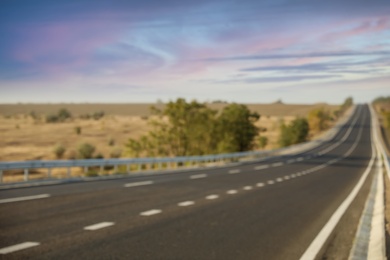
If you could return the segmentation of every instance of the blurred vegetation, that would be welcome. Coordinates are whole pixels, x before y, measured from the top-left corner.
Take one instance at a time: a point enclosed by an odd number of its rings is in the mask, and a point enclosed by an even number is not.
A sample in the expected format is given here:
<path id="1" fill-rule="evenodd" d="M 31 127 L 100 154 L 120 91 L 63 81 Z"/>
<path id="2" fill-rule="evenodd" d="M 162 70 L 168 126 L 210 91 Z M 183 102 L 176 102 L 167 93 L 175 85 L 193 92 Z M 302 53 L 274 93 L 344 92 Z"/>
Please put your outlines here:
<path id="1" fill-rule="evenodd" d="M 382 96 L 375 99 L 374 99 L 373 103 L 375 106 L 378 112 L 382 115 L 384 127 L 390 130 L 390 96 L 384 97 L 386 96 Z"/>
<path id="2" fill-rule="evenodd" d="M 291 145 L 296 144 L 307 141 L 308 136 L 309 132 L 309 124 L 307 119 L 305 118 L 296 118 L 296 119 L 292 121 L 289 125 L 282 124 L 281 127 L 281 133 L 279 139 L 279 144 L 281 147 L 285 147 Z"/>
<path id="3" fill-rule="evenodd" d="M 159 118 L 149 121 L 153 128 L 149 133 L 136 140 L 130 138 L 126 144 L 127 153 L 134 157 L 145 156 L 186 156 L 238 152 L 250 150 L 254 147 L 255 138 L 258 134 L 258 130 L 254 123 L 261 117 L 256 113 L 251 112 L 245 105 L 235 104 L 228 104 L 221 112 L 211 109 L 205 105 L 196 101 L 188 102 L 184 99 L 177 99 L 166 104 L 165 108 L 161 110 L 154 107 L 151 108 L 153 116 Z"/>
<path id="4" fill-rule="evenodd" d="M 57 159 L 61 159 L 65 153 L 66 149 L 63 144 L 58 144 L 54 147 L 53 151 L 55 155 L 55 156 Z"/>
<path id="5" fill-rule="evenodd" d="M 83 143 L 79 145 L 77 152 L 78 152 L 77 157 L 80 159 L 89 159 L 93 158 L 93 155 L 96 149 L 95 146 L 92 145 L 88 143 Z"/>
<path id="6" fill-rule="evenodd" d="M 67 109 L 63 108 L 56 113 L 58 114 L 47 115 L 46 118 L 46 122 L 48 123 L 52 123 L 63 122 L 71 118 L 72 118 L 72 116 L 70 112 Z"/>

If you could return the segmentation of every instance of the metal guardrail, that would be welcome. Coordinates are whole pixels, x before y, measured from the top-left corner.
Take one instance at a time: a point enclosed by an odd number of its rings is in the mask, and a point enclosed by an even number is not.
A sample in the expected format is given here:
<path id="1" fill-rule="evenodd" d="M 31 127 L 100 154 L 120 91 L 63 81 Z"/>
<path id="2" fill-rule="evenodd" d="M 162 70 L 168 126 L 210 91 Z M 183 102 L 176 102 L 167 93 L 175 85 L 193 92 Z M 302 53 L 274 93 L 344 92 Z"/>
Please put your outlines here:
<path id="1" fill-rule="evenodd" d="M 370 106 L 370 110 L 372 117 L 372 122 L 374 131 L 373 136 L 374 134 L 374 140 L 377 145 L 379 151 L 383 158 L 384 167 L 385 167 L 387 174 L 387 175 L 390 180 L 390 158 L 386 151 L 385 144 L 383 140 L 380 128 L 379 120 L 375 111 L 371 104 Z"/>
<path id="2" fill-rule="evenodd" d="M 301 152 L 305 150 L 311 149 L 334 137 L 340 127 L 345 124 L 354 112 L 356 107 L 353 107 L 336 126 L 331 129 L 320 139 L 315 141 L 311 141 L 291 146 L 286 148 L 276 149 L 268 151 L 253 151 L 225 154 L 221 154 L 198 156 L 176 157 L 152 158 L 131 158 L 109 159 L 95 159 L 73 160 L 43 160 L 12 162 L 0 162 L 0 183 L 3 183 L 3 172 L 10 170 L 24 170 L 24 181 L 29 181 L 29 171 L 32 169 L 47 169 L 47 178 L 52 179 L 51 170 L 54 168 L 67 168 L 67 178 L 72 178 L 71 169 L 75 167 L 83 167 L 86 174 L 90 167 L 99 167 L 99 173 L 103 173 L 105 167 L 114 167 L 114 172 L 117 172 L 119 166 L 126 166 L 126 173 L 131 174 L 131 165 L 136 165 L 136 171 L 141 171 L 143 165 L 147 165 L 149 169 L 162 170 L 164 163 L 167 169 L 177 168 L 186 163 L 191 166 L 198 164 L 204 164 L 216 162 L 228 162 L 237 161 L 245 159 L 258 159 Z"/>

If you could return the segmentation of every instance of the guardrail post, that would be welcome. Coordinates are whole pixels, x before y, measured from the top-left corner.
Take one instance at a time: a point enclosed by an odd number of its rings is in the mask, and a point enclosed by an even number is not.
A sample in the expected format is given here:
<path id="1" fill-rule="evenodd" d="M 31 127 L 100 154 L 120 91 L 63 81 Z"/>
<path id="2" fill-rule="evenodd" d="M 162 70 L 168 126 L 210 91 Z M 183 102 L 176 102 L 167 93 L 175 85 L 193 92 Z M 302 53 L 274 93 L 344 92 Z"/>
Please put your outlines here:
<path id="1" fill-rule="evenodd" d="M 161 170 L 162 168 L 162 163 L 160 161 L 158 164 L 158 169 Z"/>
<path id="2" fill-rule="evenodd" d="M 114 166 L 114 173 L 117 173 L 118 171 L 118 165 L 116 163 Z"/>
<path id="3" fill-rule="evenodd" d="M 0 170 L 0 183 L 4 182 L 3 181 L 3 172 L 4 171 Z"/>
<path id="4" fill-rule="evenodd" d="M 138 164 L 138 171 L 141 171 L 142 169 L 142 164 L 140 164 L 142 163 Z"/>
<path id="5" fill-rule="evenodd" d="M 128 164 L 127 163 L 126 168 L 127 173 L 130 173 L 130 164 Z"/>
<path id="6" fill-rule="evenodd" d="M 70 178 L 71 176 L 71 167 L 68 167 L 67 170 L 67 177 Z"/>
<path id="7" fill-rule="evenodd" d="M 104 170 L 104 169 L 103 165 L 100 165 L 100 175 L 102 175 Z"/>
<path id="8" fill-rule="evenodd" d="M 28 181 L 29 179 L 29 172 L 28 168 L 25 168 L 24 171 L 24 181 Z"/>
<path id="9" fill-rule="evenodd" d="M 84 169 L 84 170 L 85 175 L 88 171 L 88 166 L 85 166 Z"/>
<path id="10" fill-rule="evenodd" d="M 51 168 L 49 166 L 48 171 L 48 178 L 51 178 Z"/>

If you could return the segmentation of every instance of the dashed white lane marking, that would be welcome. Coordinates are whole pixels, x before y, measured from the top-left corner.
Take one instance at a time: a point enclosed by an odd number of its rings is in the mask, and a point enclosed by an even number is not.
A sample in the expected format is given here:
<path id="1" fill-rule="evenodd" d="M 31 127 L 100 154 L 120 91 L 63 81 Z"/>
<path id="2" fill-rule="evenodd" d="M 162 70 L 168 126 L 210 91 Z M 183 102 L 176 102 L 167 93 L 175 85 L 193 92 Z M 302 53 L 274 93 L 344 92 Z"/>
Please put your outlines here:
<path id="1" fill-rule="evenodd" d="M 300 157 L 295 160 L 297 161 L 303 161 L 305 159 L 302 157 Z"/>
<path id="2" fill-rule="evenodd" d="M 289 176 L 285 176 L 284 178 L 285 180 L 289 180 L 291 178 Z"/>
<path id="3" fill-rule="evenodd" d="M 274 184 L 275 182 L 273 180 L 269 180 L 267 183 L 270 185 Z"/>
<path id="4" fill-rule="evenodd" d="M 229 170 L 229 174 L 234 174 L 242 172 L 238 169 L 231 169 L 233 170 Z"/>
<path id="5" fill-rule="evenodd" d="M 141 181 L 143 182 L 139 182 L 129 183 L 125 184 L 124 187 L 132 187 L 141 186 L 154 184 L 154 181 Z"/>
<path id="6" fill-rule="evenodd" d="M 260 170 L 264 169 L 269 168 L 269 165 L 262 165 L 254 167 L 255 170 Z"/>
<path id="7" fill-rule="evenodd" d="M 259 187 L 264 187 L 264 183 L 257 183 L 256 186 Z"/>
<path id="8" fill-rule="evenodd" d="M 46 198 L 50 197 L 50 194 L 39 194 L 41 195 L 36 195 L 30 196 L 20 197 L 5 199 L 0 200 L 0 204 L 2 203 L 6 203 L 22 201 L 38 199 Z"/>
<path id="9" fill-rule="evenodd" d="M 140 213 L 141 216 L 149 216 L 161 213 L 163 211 L 159 209 L 153 209 L 151 210 L 150 210 L 143 212 Z"/>
<path id="10" fill-rule="evenodd" d="M 6 254 L 14 252 L 25 249 L 36 246 L 40 245 L 40 243 L 36 242 L 26 242 L 18 244 L 11 246 L 10 246 L 3 248 L 0 249 L 0 254 Z"/>
<path id="11" fill-rule="evenodd" d="M 293 163 L 297 160 L 294 159 L 291 159 L 287 161 L 288 164 Z"/>
<path id="12" fill-rule="evenodd" d="M 219 195 L 213 194 L 211 195 L 206 196 L 206 199 L 211 200 L 213 200 L 219 198 Z"/>
<path id="13" fill-rule="evenodd" d="M 253 189 L 252 186 L 246 186 L 242 189 L 247 190 L 252 190 Z"/>
<path id="14" fill-rule="evenodd" d="M 114 222 L 101 222 L 103 223 L 99 223 L 92 225 L 84 227 L 84 230 L 88 230 L 92 231 L 100 229 L 111 226 L 115 224 Z"/>
<path id="15" fill-rule="evenodd" d="M 237 192 L 237 190 L 229 190 L 228 189 L 227 194 L 236 194 Z"/>
<path id="16" fill-rule="evenodd" d="M 206 178 L 207 176 L 207 174 L 199 174 L 195 175 L 191 175 L 190 178 L 191 179 L 195 179 Z"/>
<path id="17" fill-rule="evenodd" d="M 283 178 L 277 178 L 276 181 L 278 182 L 282 182 L 283 180 Z"/>
<path id="18" fill-rule="evenodd" d="M 272 166 L 275 167 L 281 166 L 285 163 L 281 162 L 277 162 L 279 163 L 273 163 Z"/>
<path id="19" fill-rule="evenodd" d="M 301 176 L 303 174 L 299 172 L 299 173 L 296 174 L 296 176 Z"/>
<path id="20" fill-rule="evenodd" d="M 184 207 L 192 205 L 196 204 L 195 203 L 194 201 L 186 201 L 178 203 L 178 206 Z"/>
<path id="21" fill-rule="evenodd" d="M 290 174 L 291 178 L 295 178 L 296 176 L 296 174 L 291 174 L 291 176 Z"/>

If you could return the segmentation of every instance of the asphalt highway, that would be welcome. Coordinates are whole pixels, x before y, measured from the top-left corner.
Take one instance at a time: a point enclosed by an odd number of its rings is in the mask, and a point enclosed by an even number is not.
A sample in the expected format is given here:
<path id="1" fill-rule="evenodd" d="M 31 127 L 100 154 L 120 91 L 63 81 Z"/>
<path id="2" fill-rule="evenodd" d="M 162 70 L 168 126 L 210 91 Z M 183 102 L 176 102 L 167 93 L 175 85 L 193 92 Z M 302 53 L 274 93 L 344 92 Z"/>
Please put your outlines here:
<path id="1" fill-rule="evenodd" d="M 16 189 L 0 191 L 0 259 L 299 259 L 338 207 L 350 193 L 366 169 L 372 156 L 370 122 L 370 114 L 367 106 L 358 106 L 353 116 L 332 140 L 303 153 L 272 158 L 261 161 L 235 164 L 230 167 L 208 169 L 204 168 L 188 172 L 178 172 L 147 176 Z"/>

